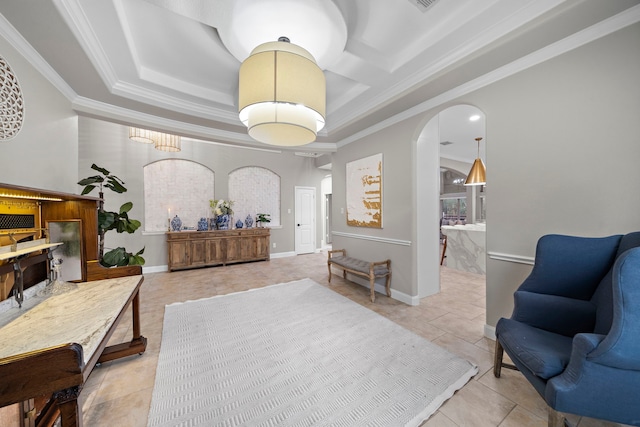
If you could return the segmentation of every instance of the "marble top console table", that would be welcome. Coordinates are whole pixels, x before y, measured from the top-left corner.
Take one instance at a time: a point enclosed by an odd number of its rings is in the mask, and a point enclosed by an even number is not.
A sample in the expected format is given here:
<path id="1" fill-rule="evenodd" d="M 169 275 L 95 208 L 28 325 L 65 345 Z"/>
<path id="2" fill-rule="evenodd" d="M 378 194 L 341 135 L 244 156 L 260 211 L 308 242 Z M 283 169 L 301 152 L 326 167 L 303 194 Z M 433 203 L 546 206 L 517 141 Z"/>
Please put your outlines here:
<path id="1" fill-rule="evenodd" d="M 77 289 L 67 293 L 44 298 L 35 296 L 25 301 L 22 308 L 14 307 L 0 314 L 0 403 L 0 407 L 24 401 L 42 395 L 52 395 L 50 412 L 56 415 L 59 410 L 63 427 L 82 427 L 82 414 L 78 398 L 84 384 L 96 364 L 138 353 L 144 353 L 147 339 L 140 334 L 139 299 L 139 290 L 144 278 L 139 275 L 80 283 Z M 109 339 L 129 306 L 132 306 L 133 336 L 132 341 L 106 347 Z"/>
<path id="2" fill-rule="evenodd" d="M 442 226 L 441 229 L 443 234 L 447 237 L 446 262 L 448 267 L 463 271 L 480 274 L 486 274 L 486 224 L 466 224 L 468 225 Z"/>

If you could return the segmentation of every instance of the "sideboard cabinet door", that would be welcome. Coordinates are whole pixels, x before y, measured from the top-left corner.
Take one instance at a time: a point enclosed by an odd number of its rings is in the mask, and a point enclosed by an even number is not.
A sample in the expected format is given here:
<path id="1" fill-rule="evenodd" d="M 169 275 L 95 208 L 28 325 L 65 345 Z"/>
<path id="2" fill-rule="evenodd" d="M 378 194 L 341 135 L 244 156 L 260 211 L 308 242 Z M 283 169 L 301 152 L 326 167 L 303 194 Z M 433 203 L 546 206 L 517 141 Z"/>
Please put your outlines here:
<path id="1" fill-rule="evenodd" d="M 188 240 L 177 240 L 168 242 L 169 258 L 169 270 L 184 268 L 188 268 L 190 264 L 189 259 L 189 249 L 190 249 Z"/>

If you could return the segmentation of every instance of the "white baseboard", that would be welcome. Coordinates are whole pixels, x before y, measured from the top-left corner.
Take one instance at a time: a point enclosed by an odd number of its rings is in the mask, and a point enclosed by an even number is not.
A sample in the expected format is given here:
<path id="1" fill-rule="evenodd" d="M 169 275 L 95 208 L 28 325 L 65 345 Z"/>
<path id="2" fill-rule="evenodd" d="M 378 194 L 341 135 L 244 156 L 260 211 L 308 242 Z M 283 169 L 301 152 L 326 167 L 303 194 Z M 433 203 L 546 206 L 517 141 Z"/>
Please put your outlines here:
<path id="1" fill-rule="evenodd" d="M 496 338 L 495 332 L 495 328 L 496 327 L 485 324 L 484 327 L 484 336 L 490 339 L 495 340 Z"/>
<path id="2" fill-rule="evenodd" d="M 402 292 L 392 289 L 391 290 L 391 298 L 412 306 L 418 306 L 420 299 L 418 296 L 411 296 Z M 384 286 L 380 285 L 380 290 L 383 294 L 386 292 Z M 378 289 L 378 285 L 376 285 L 376 289 Z"/>
<path id="3" fill-rule="evenodd" d="M 169 271 L 168 269 L 168 265 L 162 265 L 158 266 L 154 266 L 144 267 L 142 269 L 142 273 L 145 274 L 156 273 L 161 272 L 165 272 Z"/>
<path id="4" fill-rule="evenodd" d="M 283 258 L 287 257 L 296 256 L 296 253 L 293 251 L 289 251 L 291 252 L 272 253 L 270 254 L 270 258 L 272 259 L 279 258 Z"/>

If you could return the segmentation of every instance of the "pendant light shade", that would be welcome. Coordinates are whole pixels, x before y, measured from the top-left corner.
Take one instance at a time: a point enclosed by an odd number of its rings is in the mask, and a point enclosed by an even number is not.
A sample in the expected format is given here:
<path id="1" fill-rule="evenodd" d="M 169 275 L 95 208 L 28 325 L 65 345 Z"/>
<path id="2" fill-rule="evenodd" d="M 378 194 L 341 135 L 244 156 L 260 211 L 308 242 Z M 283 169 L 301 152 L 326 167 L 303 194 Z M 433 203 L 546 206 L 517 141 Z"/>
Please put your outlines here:
<path id="1" fill-rule="evenodd" d="M 478 154 L 466 179 L 464 185 L 468 186 L 471 185 L 486 185 L 486 168 L 480 156 L 480 151 L 479 147 L 480 141 L 484 138 L 478 137 L 476 139 L 478 146 Z"/>
<path id="2" fill-rule="evenodd" d="M 157 150 L 171 152 L 177 152 L 181 151 L 181 138 L 180 136 L 168 134 L 160 132 L 137 128 L 131 127 L 129 129 L 129 138 L 135 141 L 154 145 Z"/>
<path id="3" fill-rule="evenodd" d="M 278 42 L 270 42 L 259 45 L 241 65 L 239 75 L 239 119 L 247 126 L 249 135 L 256 140 L 267 144 L 283 146 L 295 146 L 307 144 L 316 140 L 317 132 L 325 126 L 326 83 L 324 75 L 309 52 L 298 46 L 290 43 L 286 37 L 281 37 Z"/>
<path id="4" fill-rule="evenodd" d="M 180 136 L 157 132 L 154 136 L 155 147 L 157 150 L 171 152 L 177 152 L 181 151 L 181 138 Z"/>
<path id="5" fill-rule="evenodd" d="M 149 130 L 138 128 L 133 127 L 129 127 L 129 137 L 130 139 L 138 142 L 150 144 L 155 142 L 152 137 L 153 132 Z"/>

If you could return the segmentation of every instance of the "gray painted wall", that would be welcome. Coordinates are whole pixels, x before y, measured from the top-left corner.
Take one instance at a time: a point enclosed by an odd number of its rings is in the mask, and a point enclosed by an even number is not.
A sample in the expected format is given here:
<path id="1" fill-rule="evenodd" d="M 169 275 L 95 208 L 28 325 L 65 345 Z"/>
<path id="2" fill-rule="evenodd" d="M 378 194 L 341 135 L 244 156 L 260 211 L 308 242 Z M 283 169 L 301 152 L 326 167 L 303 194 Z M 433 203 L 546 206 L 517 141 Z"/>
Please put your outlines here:
<path id="1" fill-rule="evenodd" d="M 586 236 L 602 236 L 640 230 L 640 198 L 636 187 L 640 180 L 640 121 L 638 117 L 640 109 L 640 23 L 627 28 L 494 84 L 470 96 L 469 100 L 485 112 L 487 119 L 487 251 L 534 257 L 536 240 L 544 234 L 557 233 Z M 487 264 L 487 324 L 493 326 L 501 316 L 509 316 L 512 309 L 512 293 L 529 271 L 528 267 L 489 259 Z"/>
<path id="2" fill-rule="evenodd" d="M 426 123 L 447 107 L 458 104 L 475 105 L 486 114 L 487 146 L 487 250 L 522 257 L 534 257 L 536 240 L 544 234 L 557 233 L 587 236 L 601 236 L 640 230 L 640 198 L 635 187 L 640 180 L 639 160 L 640 110 L 640 24 L 636 24 L 440 106 L 424 114 L 422 120 L 410 119 L 341 148 L 333 157 L 334 230 L 411 241 L 414 247 L 418 241 L 431 246 L 430 239 L 421 239 L 420 222 L 432 216 L 432 208 L 412 200 L 412 178 L 432 157 L 437 156 L 437 130 L 430 132 L 427 153 L 417 155 L 412 148 Z M 348 228 L 339 210 L 345 205 L 344 184 L 345 163 L 378 152 L 384 153 L 384 230 Z M 355 255 L 370 259 L 391 257 L 393 268 L 392 288 L 416 296 L 416 277 L 411 273 L 428 263 L 424 276 L 437 277 L 432 260 L 415 254 L 433 252 L 430 247 L 424 250 L 350 238 L 334 237 L 334 247 L 345 247 Z M 530 265 L 489 259 L 487 263 L 487 326 L 493 327 L 498 319 L 511 313 L 513 292 L 530 271 Z M 420 181 L 428 190 L 437 185 L 437 180 L 428 175 Z M 412 226 L 410 208 L 413 204 L 417 207 Z"/>
<path id="3" fill-rule="evenodd" d="M 267 168 L 279 175 L 281 179 L 281 217 L 282 227 L 272 229 L 271 242 L 276 244 L 276 249 L 271 248 L 272 253 L 294 252 L 295 211 L 294 186 L 316 187 L 316 197 L 319 201 L 321 193 L 321 181 L 327 172 L 315 167 L 313 158 L 296 156 L 291 152 L 274 153 L 250 149 L 244 149 L 187 140 L 182 142 L 182 150 L 177 153 L 169 153 L 156 150 L 150 145 L 133 142 L 128 137 L 128 127 L 91 118 L 79 117 L 79 151 L 78 174 L 81 178 L 95 174 L 90 168 L 92 162 L 109 170 L 124 181 L 128 190 L 124 195 L 105 191 L 105 205 L 108 210 L 117 210 L 121 204 L 129 201 L 134 202 L 130 217 L 144 221 L 143 166 L 158 160 L 172 158 L 195 161 L 215 171 L 215 197 L 227 199 L 228 174 L 239 167 L 248 166 L 259 166 Z M 164 233 L 152 233 L 117 234 L 112 231 L 107 234 L 105 242 L 108 247 L 124 246 L 128 251 L 135 252 L 144 247 L 145 268 L 167 265 L 167 251 Z M 320 247 L 322 238 L 321 206 L 318 202 L 316 214 L 316 247 Z M 171 185 L 171 177 L 167 177 L 167 185 Z M 184 191 L 197 191 L 196 187 Z"/>
<path id="4" fill-rule="evenodd" d="M 333 184 L 332 201 L 333 210 L 332 215 L 334 232 L 348 234 L 348 236 L 333 234 L 333 249 L 347 249 L 347 254 L 364 260 L 375 261 L 391 259 L 392 264 L 392 288 L 407 295 L 416 295 L 415 282 L 412 264 L 412 241 L 414 233 L 413 222 L 413 196 L 414 182 L 410 160 L 412 156 L 412 141 L 416 127 L 414 118 L 412 126 L 401 123 L 382 130 L 361 140 L 347 145 L 339 149 L 332 159 L 332 180 Z M 346 221 L 346 198 L 345 177 L 347 163 L 373 155 L 379 153 L 383 154 L 383 229 L 347 226 Z M 353 277 L 354 281 L 366 283 L 358 279 Z M 399 242 L 388 242 L 392 240 Z"/>
<path id="5" fill-rule="evenodd" d="M 0 143 L 0 182 L 11 184 L 72 193 L 76 192 L 76 175 L 78 128 L 76 115 L 67 99 L 58 91 L 17 52 L 4 38 L 0 37 L 0 55 L 6 60 L 16 76 L 21 87 L 24 103 L 24 120 L 22 129 L 13 139 Z"/>

